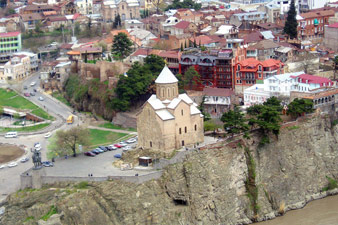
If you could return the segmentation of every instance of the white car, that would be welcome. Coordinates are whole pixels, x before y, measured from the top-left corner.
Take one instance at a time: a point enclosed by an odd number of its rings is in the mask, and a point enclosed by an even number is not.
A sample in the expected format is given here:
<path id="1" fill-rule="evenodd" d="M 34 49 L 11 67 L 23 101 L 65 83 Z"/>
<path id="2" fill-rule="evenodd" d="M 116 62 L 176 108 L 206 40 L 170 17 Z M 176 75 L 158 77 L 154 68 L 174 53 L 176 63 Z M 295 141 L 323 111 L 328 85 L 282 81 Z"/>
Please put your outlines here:
<path id="1" fill-rule="evenodd" d="M 52 134 L 49 132 L 47 133 L 46 133 L 44 137 L 47 138 L 51 137 Z"/>
<path id="2" fill-rule="evenodd" d="M 29 85 L 33 86 L 37 83 L 35 82 L 31 82 L 31 84 Z"/>
<path id="3" fill-rule="evenodd" d="M 43 101 L 44 101 L 44 98 L 40 96 L 38 99 L 38 100 Z"/>
<path id="4" fill-rule="evenodd" d="M 7 165 L 2 165 L 1 164 L 0 169 L 4 169 L 6 166 Z"/>
<path id="5" fill-rule="evenodd" d="M 125 151 L 131 150 L 131 147 L 129 146 L 125 146 L 127 147 L 123 147 L 122 150 Z"/>
<path id="6" fill-rule="evenodd" d="M 118 144 L 123 147 L 127 146 L 127 143 L 123 141 Z"/>
<path id="7" fill-rule="evenodd" d="M 137 140 L 133 138 L 128 140 L 127 141 L 128 144 L 135 143 L 136 141 Z"/>
<path id="8" fill-rule="evenodd" d="M 118 148 L 113 145 L 109 145 L 109 146 L 112 150 L 116 150 Z"/>
<path id="9" fill-rule="evenodd" d="M 16 162 L 13 162 L 9 164 L 8 165 L 9 168 L 14 167 L 18 165 Z"/>

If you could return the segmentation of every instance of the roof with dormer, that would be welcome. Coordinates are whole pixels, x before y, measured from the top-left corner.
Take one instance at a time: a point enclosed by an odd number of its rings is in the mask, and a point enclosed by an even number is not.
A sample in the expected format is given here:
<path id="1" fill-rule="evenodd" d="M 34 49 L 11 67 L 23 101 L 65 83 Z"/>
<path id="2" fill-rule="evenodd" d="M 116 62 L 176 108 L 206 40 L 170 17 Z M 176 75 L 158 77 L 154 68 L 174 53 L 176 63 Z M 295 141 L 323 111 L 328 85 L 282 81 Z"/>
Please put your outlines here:
<path id="1" fill-rule="evenodd" d="M 173 74 L 167 66 L 166 64 L 165 66 L 161 72 L 160 74 L 155 81 L 155 83 L 160 84 L 166 84 L 177 83 L 178 81 L 174 74 Z"/>

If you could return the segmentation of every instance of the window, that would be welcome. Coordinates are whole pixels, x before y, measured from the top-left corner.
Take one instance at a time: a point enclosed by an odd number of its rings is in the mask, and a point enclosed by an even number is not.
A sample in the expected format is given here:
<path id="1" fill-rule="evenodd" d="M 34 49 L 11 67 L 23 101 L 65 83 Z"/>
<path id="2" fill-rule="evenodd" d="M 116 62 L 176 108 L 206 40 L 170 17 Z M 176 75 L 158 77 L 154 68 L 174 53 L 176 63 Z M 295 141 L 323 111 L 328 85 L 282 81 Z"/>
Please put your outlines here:
<path id="1" fill-rule="evenodd" d="M 181 132 L 181 128 L 179 128 L 179 134 L 183 133 Z"/>
<path id="2" fill-rule="evenodd" d="M 183 108 L 181 111 L 181 115 L 183 116 Z"/>
<path id="3" fill-rule="evenodd" d="M 197 125 L 195 123 L 194 128 L 196 132 L 197 130 Z"/>
<path id="4" fill-rule="evenodd" d="M 152 147 L 152 142 L 150 140 L 150 147 Z"/>
<path id="5" fill-rule="evenodd" d="M 187 133 L 187 127 L 185 127 L 185 133 Z"/>

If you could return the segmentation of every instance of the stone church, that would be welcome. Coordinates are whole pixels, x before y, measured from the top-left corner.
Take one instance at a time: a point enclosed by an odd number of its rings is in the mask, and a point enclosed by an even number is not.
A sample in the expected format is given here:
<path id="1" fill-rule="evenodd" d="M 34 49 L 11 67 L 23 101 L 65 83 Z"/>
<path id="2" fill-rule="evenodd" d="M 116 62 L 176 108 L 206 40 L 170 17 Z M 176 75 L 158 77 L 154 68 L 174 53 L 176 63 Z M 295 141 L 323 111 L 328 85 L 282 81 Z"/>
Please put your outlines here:
<path id="1" fill-rule="evenodd" d="M 156 87 L 156 96 L 154 93 L 143 106 L 141 111 L 137 116 L 138 147 L 155 149 L 168 152 L 175 149 L 179 149 L 184 146 L 191 146 L 204 141 L 204 137 L 203 116 L 195 104 L 187 94 L 179 94 L 178 87 L 178 80 L 169 69 L 166 65 L 155 81 Z"/>

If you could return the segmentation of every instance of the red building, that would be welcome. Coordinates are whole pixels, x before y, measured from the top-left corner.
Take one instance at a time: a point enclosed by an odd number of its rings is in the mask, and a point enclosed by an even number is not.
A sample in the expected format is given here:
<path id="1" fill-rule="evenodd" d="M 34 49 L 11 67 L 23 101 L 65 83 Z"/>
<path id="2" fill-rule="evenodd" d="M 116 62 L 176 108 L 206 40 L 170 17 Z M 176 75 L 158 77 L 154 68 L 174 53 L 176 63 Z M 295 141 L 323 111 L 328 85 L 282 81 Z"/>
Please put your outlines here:
<path id="1" fill-rule="evenodd" d="M 227 50 L 211 51 L 209 54 L 199 53 L 182 55 L 181 58 L 179 68 L 179 72 L 184 75 L 188 68 L 192 66 L 194 67 L 196 71 L 200 74 L 200 78 L 201 82 L 195 89 L 199 90 L 203 90 L 204 86 L 208 86 L 222 88 L 234 88 L 232 78 L 232 67 L 233 51 L 230 49 L 225 49 Z"/>
<path id="2" fill-rule="evenodd" d="M 330 9 L 331 10 L 327 10 L 313 11 L 309 12 L 300 14 L 300 18 L 298 20 L 298 36 L 300 40 L 319 38 L 324 36 L 324 27 L 329 24 L 329 18 L 335 16 L 335 11 Z"/>
<path id="3" fill-rule="evenodd" d="M 260 61 L 256 59 L 252 58 L 248 58 L 236 64 L 234 68 L 234 72 L 235 76 L 234 75 L 235 87 L 237 92 L 241 92 L 247 87 L 249 87 L 255 84 L 263 81 L 264 79 L 274 75 L 276 75 L 284 73 L 284 64 L 280 60 L 270 59 L 264 61 Z"/>

